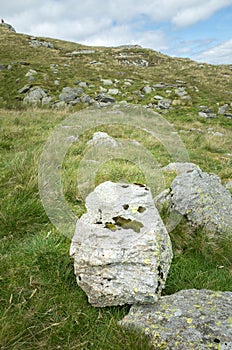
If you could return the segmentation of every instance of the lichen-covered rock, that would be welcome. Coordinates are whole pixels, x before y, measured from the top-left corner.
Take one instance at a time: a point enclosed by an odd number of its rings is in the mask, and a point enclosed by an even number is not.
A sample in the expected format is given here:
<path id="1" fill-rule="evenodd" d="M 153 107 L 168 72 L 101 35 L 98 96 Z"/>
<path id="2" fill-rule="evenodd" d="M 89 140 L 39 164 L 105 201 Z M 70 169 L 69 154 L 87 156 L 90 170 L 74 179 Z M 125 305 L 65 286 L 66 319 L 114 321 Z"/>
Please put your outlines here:
<path id="1" fill-rule="evenodd" d="M 87 212 L 77 222 L 75 235 L 72 240 L 70 253 L 74 258 L 74 266 L 78 284 L 86 293 L 91 304 L 95 306 L 103 306 L 155 302 L 159 297 L 164 286 L 172 258 L 172 249 L 170 239 L 166 229 L 153 202 L 150 190 L 145 185 L 114 183 L 108 181 L 98 186 L 86 199 Z"/>
<path id="2" fill-rule="evenodd" d="M 204 350 L 208 349 L 217 350 L 232 350 L 232 292 L 218 292 L 207 290 L 192 290 L 183 290 L 172 295 L 161 297 L 157 303 L 137 306 L 132 306 L 128 315 L 124 317 L 120 323 L 123 327 L 136 329 L 143 332 L 150 337 L 154 349 L 179 350 Z"/>
<path id="3" fill-rule="evenodd" d="M 218 176 L 206 173 L 196 168 L 195 170 L 181 173 L 175 178 L 166 194 L 166 202 L 170 211 L 170 212 L 178 214 L 186 218 L 193 228 L 203 227 L 210 235 L 221 234 L 232 236 L 232 197 L 229 191 L 222 184 Z M 165 198 L 162 197 L 162 201 L 165 202 Z"/>

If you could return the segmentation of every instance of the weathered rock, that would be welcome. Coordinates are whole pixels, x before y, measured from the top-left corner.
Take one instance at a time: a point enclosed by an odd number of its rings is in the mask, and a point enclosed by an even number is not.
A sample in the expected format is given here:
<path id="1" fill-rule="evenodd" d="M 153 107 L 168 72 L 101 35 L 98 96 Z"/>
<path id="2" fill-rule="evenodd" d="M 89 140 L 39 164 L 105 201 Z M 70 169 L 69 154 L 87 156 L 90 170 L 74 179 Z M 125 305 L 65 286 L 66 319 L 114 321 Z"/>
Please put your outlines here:
<path id="1" fill-rule="evenodd" d="M 222 115 L 226 113 L 228 110 L 228 104 L 224 104 L 223 106 L 219 107 L 218 112 L 218 114 Z"/>
<path id="2" fill-rule="evenodd" d="M 150 190 L 143 185 L 114 183 L 108 181 L 98 186 L 86 199 L 87 212 L 78 220 L 75 234 L 72 240 L 70 253 L 74 258 L 74 266 L 78 284 L 86 293 L 91 304 L 95 306 L 101 306 L 131 304 L 138 302 L 145 303 L 157 301 L 164 286 L 172 258 L 172 251 L 170 239 L 157 210 L 154 205 Z"/>
<path id="3" fill-rule="evenodd" d="M 77 103 L 81 100 L 77 100 L 78 97 L 81 96 L 84 92 L 85 91 L 81 88 L 75 87 L 73 88 L 69 87 L 65 87 L 62 89 L 62 93 L 59 95 L 59 99 L 62 101 L 65 101 L 66 103 L 75 104 L 75 102 Z M 76 100 L 78 101 L 75 101 Z"/>
<path id="4" fill-rule="evenodd" d="M 199 112 L 198 115 L 203 118 L 216 118 L 216 114 L 213 113 Z"/>
<path id="5" fill-rule="evenodd" d="M 30 104 L 37 105 L 41 103 L 43 98 L 47 97 L 47 93 L 40 87 L 38 86 L 34 86 L 36 87 L 32 87 L 29 91 L 28 94 L 24 97 L 23 102 L 25 104 Z"/>
<path id="6" fill-rule="evenodd" d="M 30 46 L 34 48 L 38 48 L 42 46 L 44 47 L 51 48 L 53 49 L 54 47 L 54 45 L 50 42 L 37 40 L 35 37 L 31 37 L 31 41 L 29 43 Z"/>
<path id="7" fill-rule="evenodd" d="M 115 101 L 116 100 L 112 97 L 108 95 L 104 94 L 98 94 L 95 98 L 95 100 L 100 102 L 107 103 L 114 103 Z"/>
<path id="8" fill-rule="evenodd" d="M 232 218 L 231 214 L 232 210 L 232 198 L 230 192 L 221 184 L 221 180 L 216 175 L 205 173 L 198 169 L 188 172 L 183 172 L 174 179 L 170 187 L 170 192 L 167 198 L 169 205 L 169 210 L 172 212 L 177 213 L 185 217 L 194 228 L 200 227 L 204 227 L 207 232 L 211 235 L 219 234 L 223 234 L 232 236 Z"/>
<path id="9" fill-rule="evenodd" d="M 163 100 L 159 100 L 158 104 L 158 108 L 163 109 L 169 109 L 171 104 L 171 100 L 169 99 L 161 99 Z"/>
<path id="10" fill-rule="evenodd" d="M 203 350 L 210 349 L 215 350 L 222 349 L 232 350 L 232 292 L 218 292 L 207 290 L 196 290 L 184 290 L 169 296 L 162 297 L 157 303 L 148 305 L 132 306 L 129 313 L 123 320 L 119 322 L 123 327 L 130 328 L 134 328 L 145 333 L 151 340 L 151 344 L 155 349 L 178 350 Z"/>

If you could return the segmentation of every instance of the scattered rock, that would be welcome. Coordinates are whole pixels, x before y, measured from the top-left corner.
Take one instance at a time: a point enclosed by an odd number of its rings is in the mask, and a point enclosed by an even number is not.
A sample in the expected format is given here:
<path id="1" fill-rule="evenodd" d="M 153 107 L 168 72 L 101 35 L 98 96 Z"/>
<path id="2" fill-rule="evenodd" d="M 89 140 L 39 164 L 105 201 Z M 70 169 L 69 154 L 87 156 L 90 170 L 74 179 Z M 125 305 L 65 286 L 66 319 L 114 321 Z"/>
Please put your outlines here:
<path id="1" fill-rule="evenodd" d="M 232 198 L 230 192 L 221 184 L 221 180 L 216 175 L 205 173 L 198 169 L 194 169 L 196 170 L 180 173 L 173 181 L 170 187 L 170 191 L 166 199 L 168 203 L 170 212 L 173 212 L 185 217 L 193 228 L 202 227 L 212 236 L 216 234 L 232 235 L 231 226 L 232 228 L 232 218 L 231 214 L 232 210 Z"/>
<path id="2" fill-rule="evenodd" d="M 42 46 L 45 47 L 53 49 L 54 47 L 55 46 L 51 43 L 46 41 L 40 41 L 35 38 L 36 37 L 31 37 L 31 41 L 29 41 L 29 45 L 34 48 L 38 48 Z"/>
<path id="3" fill-rule="evenodd" d="M 203 118 L 215 118 L 218 116 L 215 114 L 211 113 L 199 112 L 198 115 Z"/>
<path id="4" fill-rule="evenodd" d="M 219 107 L 218 112 L 218 114 L 223 115 L 228 111 L 228 104 L 224 104 L 223 106 Z"/>
<path id="5" fill-rule="evenodd" d="M 232 180 L 228 182 L 225 184 L 225 187 L 230 190 L 232 189 Z"/>
<path id="6" fill-rule="evenodd" d="M 123 318 L 119 323 L 126 328 L 132 328 L 142 332 L 149 336 L 150 342 L 154 349 L 181 350 L 187 349 L 192 350 L 220 349 L 229 350 L 232 348 L 232 320 L 231 316 L 232 304 L 232 292 L 217 292 L 209 290 L 183 290 L 169 296 L 161 297 L 158 303 L 145 305 L 136 305 L 132 306 L 128 315 Z"/>
<path id="7" fill-rule="evenodd" d="M 44 101 L 47 101 L 47 97 L 48 97 L 46 92 L 40 87 L 38 86 L 34 86 L 36 87 L 32 87 L 29 91 L 28 94 L 24 97 L 23 102 L 25 104 L 38 105 L 42 103 L 43 104 L 43 99 L 45 99 Z"/>
<path id="8" fill-rule="evenodd" d="M 108 95 L 104 94 L 98 94 L 95 98 L 95 100 L 100 102 L 107 103 L 114 103 L 115 101 L 116 100 L 112 97 Z"/>
<path id="9" fill-rule="evenodd" d="M 175 94 L 181 98 L 182 99 L 191 99 L 191 98 L 186 91 L 184 87 L 180 87 L 177 89 L 175 89 Z"/>
<path id="10" fill-rule="evenodd" d="M 1 64 L 0 65 L 0 70 L 6 70 L 7 67 L 5 66 L 7 65 Z"/>
<path id="11" fill-rule="evenodd" d="M 64 102 L 68 104 L 74 105 L 80 102 L 79 96 L 81 96 L 84 92 L 85 91 L 81 88 L 75 87 L 73 88 L 69 87 L 65 87 L 62 89 L 62 93 L 59 95 L 59 99 L 62 101 L 66 101 Z"/>
<path id="12" fill-rule="evenodd" d="M 105 307 L 104 306 L 154 302 L 158 299 L 164 286 L 172 258 L 172 251 L 170 239 L 157 210 L 154 205 L 150 190 L 143 185 L 135 184 L 112 183 L 108 181 L 98 186 L 86 199 L 87 212 L 77 221 L 76 232 L 72 240 L 70 253 L 74 258 L 74 266 L 78 284 L 86 293 L 91 304 L 95 306 Z"/>
<path id="13" fill-rule="evenodd" d="M 163 100 L 159 100 L 158 104 L 158 108 L 161 109 L 169 109 L 171 105 L 171 102 L 173 102 L 169 99 L 161 99 Z"/>

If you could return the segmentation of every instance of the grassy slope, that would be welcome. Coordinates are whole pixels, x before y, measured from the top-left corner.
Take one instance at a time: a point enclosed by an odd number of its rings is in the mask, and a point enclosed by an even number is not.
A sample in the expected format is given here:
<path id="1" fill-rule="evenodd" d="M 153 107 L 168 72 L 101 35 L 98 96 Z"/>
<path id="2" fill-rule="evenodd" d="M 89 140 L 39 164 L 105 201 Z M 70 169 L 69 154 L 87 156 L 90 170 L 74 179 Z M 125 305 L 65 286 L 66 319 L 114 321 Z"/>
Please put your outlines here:
<path id="1" fill-rule="evenodd" d="M 28 45 L 29 37 L 9 32 L 0 27 L 0 63 L 7 65 L 12 64 L 12 69 L 0 71 L 0 91 L 1 161 L 0 169 L 1 181 L 1 196 L 0 239 L 1 251 L 0 278 L 1 292 L 0 296 L 1 314 L 0 346 L 1 350 L 12 349 L 148 349 L 146 342 L 139 334 L 125 332 L 116 324 L 128 311 L 128 307 L 122 307 L 98 309 L 89 305 L 83 292 L 77 287 L 73 273 L 73 263 L 69 256 L 69 241 L 52 227 L 44 211 L 38 194 L 37 169 L 39 158 L 47 138 L 54 128 L 58 124 L 68 116 L 69 111 L 57 112 L 50 110 L 23 108 L 17 90 L 28 83 L 25 73 L 30 69 L 36 69 L 39 73 L 32 83 L 47 89 L 56 100 L 63 86 L 73 86 L 76 80 L 83 80 L 95 85 L 87 91 L 93 98 L 101 86 L 100 78 L 134 79 L 133 88 L 126 88 L 127 97 L 120 96 L 116 99 L 128 99 L 133 103 L 148 104 L 152 98 L 150 94 L 140 101 L 133 93 L 135 89 L 139 90 L 147 83 L 152 85 L 161 81 L 172 83 L 177 79 L 187 81 L 186 87 L 193 101 L 168 112 L 164 117 L 174 124 L 177 131 L 182 131 L 181 136 L 190 155 L 190 160 L 200 165 L 204 171 L 217 173 L 225 182 L 232 178 L 231 142 L 232 132 L 231 120 L 221 116 L 213 120 L 203 120 L 197 116 L 197 105 L 208 105 L 216 111 L 218 104 L 231 103 L 231 69 L 227 66 L 200 65 L 189 60 L 173 59 L 155 52 L 143 49 L 95 48 L 96 52 L 90 55 L 80 55 L 72 59 L 66 54 L 86 47 L 80 45 L 52 39 L 47 39 L 55 45 L 55 49 L 40 48 L 35 50 Z M 205 288 L 223 290 L 232 290 L 232 251 L 230 242 L 208 241 L 200 230 L 190 241 L 186 236 L 181 225 L 171 234 L 175 254 L 164 294 L 169 294 L 181 289 L 194 288 Z M 76 188 L 76 166 L 81 157 L 88 136 L 73 146 L 66 158 L 64 166 L 68 171 L 64 173 L 64 186 L 67 200 L 79 216 L 83 211 L 83 206 Z M 131 166 L 119 164 L 109 164 L 99 172 L 97 181 L 101 182 L 109 178 L 116 181 L 123 176 L 127 177 L 130 181 L 139 180 L 141 175 L 131 170 Z M 135 133 L 135 138 L 151 151 L 161 164 L 166 165 L 170 160 L 167 154 L 154 140 Z M 138 68 L 121 64 L 115 56 L 122 51 L 133 53 L 134 56 L 148 60 L 151 65 L 147 68 Z M 60 83 L 58 87 L 53 83 L 57 76 L 50 68 L 51 63 L 58 64 Z M 207 133 L 209 126 L 225 134 L 220 138 Z M 203 132 L 182 133 L 190 128 L 200 128 Z M 95 66 L 88 63 L 94 60 L 101 61 L 102 65 Z M 120 136 L 120 130 L 113 130 L 114 136 Z M 164 94 L 163 89 L 156 94 Z M 195 92 L 194 85 L 200 92 Z"/>

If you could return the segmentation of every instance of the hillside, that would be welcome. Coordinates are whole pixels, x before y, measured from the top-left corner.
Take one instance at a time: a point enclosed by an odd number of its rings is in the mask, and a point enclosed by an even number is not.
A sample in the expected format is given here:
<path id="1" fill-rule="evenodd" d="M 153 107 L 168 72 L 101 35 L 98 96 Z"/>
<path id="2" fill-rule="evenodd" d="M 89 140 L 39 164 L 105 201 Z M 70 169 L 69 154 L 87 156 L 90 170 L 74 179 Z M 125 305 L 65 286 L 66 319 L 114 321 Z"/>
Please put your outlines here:
<path id="1" fill-rule="evenodd" d="M 167 152 L 173 147 L 175 152 L 175 134 L 181 139 L 190 161 L 198 165 L 204 172 L 217 174 L 225 185 L 232 182 L 232 64 L 217 66 L 197 63 L 188 59 L 172 58 L 155 51 L 137 46 L 105 47 L 91 47 L 51 38 L 37 38 L 11 31 L 5 26 L 0 25 L 0 120 L 1 134 L 0 143 L 1 157 L 0 174 L 1 178 L 0 197 L 0 248 L 1 254 L 0 281 L 1 287 L 0 302 L 0 350 L 66 349 L 71 350 L 122 350 L 146 350 L 150 347 L 142 335 L 122 329 L 117 323 L 128 313 L 129 306 L 100 308 L 93 308 L 87 301 L 85 293 L 77 286 L 73 270 L 73 261 L 69 256 L 70 240 L 51 223 L 45 211 L 39 193 L 38 176 L 40 161 L 47 141 L 59 124 L 67 131 L 72 113 L 77 121 L 77 127 L 85 125 L 85 132 L 78 138 L 68 133 L 70 143 L 62 164 L 55 164 L 61 173 L 64 197 L 73 213 L 79 218 L 85 211 L 83 196 L 77 185 L 78 168 L 84 156 L 89 156 L 88 147 L 95 131 L 107 132 L 112 138 L 130 140 L 135 148 L 138 143 L 151 154 L 160 169 L 173 161 L 171 152 Z M 202 288 L 225 291 L 232 290 L 232 242 L 219 237 L 215 238 L 205 236 L 203 228 L 189 236 L 183 220 L 179 225 L 170 233 L 174 257 L 163 295 L 169 295 L 183 289 Z M 115 107 L 116 113 L 123 106 L 145 106 L 141 110 L 159 113 L 171 133 L 170 145 L 146 132 L 150 122 L 141 126 L 139 119 L 137 127 L 105 123 L 104 107 Z M 123 180 L 130 182 L 144 183 L 145 179 L 141 169 L 128 159 L 126 150 L 123 159 L 106 158 L 97 171 L 95 185 L 110 180 L 116 182 Z M 85 111 L 95 109 L 102 118 L 104 126 L 92 125 Z M 47 169 L 64 145 L 57 143 L 47 163 Z M 162 176 L 165 186 L 169 186 L 176 174 L 172 172 Z M 161 218 L 165 221 L 167 213 L 163 210 Z"/>
<path id="2" fill-rule="evenodd" d="M 20 108 L 23 97 L 18 91 L 26 85 L 33 86 L 39 86 L 47 91 L 53 102 L 57 101 L 63 88 L 67 86 L 73 87 L 79 81 L 84 81 L 88 84 L 85 92 L 94 98 L 102 85 L 101 79 L 109 79 L 116 80 L 117 89 L 121 92 L 115 100 L 127 100 L 128 102 L 145 104 L 154 103 L 154 93 L 142 97 L 139 91 L 146 85 L 154 86 L 159 83 L 173 84 L 183 81 L 191 97 L 191 107 L 208 104 L 216 111 L 218 104 L 231 103 L 231 79 L 232 71 L 231 66 L 216 66 L 197 63 L 188 59 L 171 58 L 160 53 L 139 47 L 118 47 L 114 48 L 94 47 L 88 47 L 74 43 L 48 38 L 32 38 L 28 35 L 18 34 L 10 31 L 4 27 L 0 27 L 0 35 L 1 45 L 0 49 L 1 65 L 1 82 L 0 93 L 1 97 L 0 106 L 8 108 Z M 132 86 L 124 85 L 128 78 L 133 80 Z M 155 88 L 156 94 L 161 92 L 166 95 L 164 89 Z M 29 69 L 37 72 L 30 78 Z M 176 98 L 171 91 L 168 95 Z"/>

